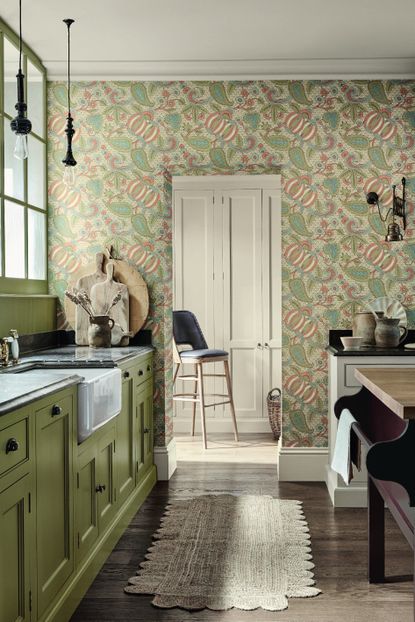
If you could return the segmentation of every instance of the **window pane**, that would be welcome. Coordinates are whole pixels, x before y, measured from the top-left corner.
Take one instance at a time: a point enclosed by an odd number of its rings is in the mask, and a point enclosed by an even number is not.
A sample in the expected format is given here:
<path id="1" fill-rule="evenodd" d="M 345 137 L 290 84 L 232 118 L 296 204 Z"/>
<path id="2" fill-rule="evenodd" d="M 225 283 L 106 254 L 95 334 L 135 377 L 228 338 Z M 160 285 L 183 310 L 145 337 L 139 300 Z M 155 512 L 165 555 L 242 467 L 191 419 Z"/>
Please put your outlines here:
<path id="1" fill-rule="evenodd" d="M 17 116 L 16 115 L 15 105 L 17 100 L 17 93 L 16 76 L 18 69 L 18 61 L 19 57 L 18 50 L 4 35 L 4 108 L 7 113 L 13 117 Z"/>
<path id="2" fill-rule="evenodd" d="M 32 123 L 32 130 L 37 134 L 43 137 L 44 135 L 44 117 L 43 94 L 43 75 L 28 59 L 27 64 L 27 95 L 28 115 Z"/>
<path id="3" fill-rule="evenodd" d="M 10 123 L 8 119 L 4 119 L 4 191 L 6 195 L 22 200 L 24 199 L 24 173 L 23 162 L 14 157 L 15 138 L 16 138 L 10 127 Z"/>
<path id="4" fill-rule="evenodd" d="M 5 256 L 5 277 L 25 278 L 25 228 L 24 207 L 9 201 L 5 201 L 4 206 L 4 224 Z"/>
<path id="5" fill-rule="evenodd" d="M 45 271 L 46 253 L 46 233 L 45 214 L 40 213 L 30 209 L 28 211 L 28 279 L 45 279 L 46 277 Z"/>
<path id="6" fill-rule="evenodd" d="M 45 148 L 44 144 L 34 137 L 29 134 L 28 150 L 29 148 L 28 165 L 28 203 L 40 208 L 44 209 L 45 171 L 44 152 Z"/>

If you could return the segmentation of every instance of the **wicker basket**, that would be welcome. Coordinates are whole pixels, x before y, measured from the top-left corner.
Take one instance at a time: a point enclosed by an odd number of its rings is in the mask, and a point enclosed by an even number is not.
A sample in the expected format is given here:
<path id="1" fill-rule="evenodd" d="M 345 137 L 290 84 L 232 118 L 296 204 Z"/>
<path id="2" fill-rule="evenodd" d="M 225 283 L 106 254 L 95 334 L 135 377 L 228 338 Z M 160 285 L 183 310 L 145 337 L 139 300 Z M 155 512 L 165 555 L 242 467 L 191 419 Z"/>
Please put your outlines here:
<path id="1" fill-rule="evenodd" d="M 267 403 L 268 415 L 270 424 L 274 439 L 279 440 L 281 436 L 282 419 L 281 416 L 281 390 L 278 388 L 274 388 L 268 393 L 267 398 Z"/>

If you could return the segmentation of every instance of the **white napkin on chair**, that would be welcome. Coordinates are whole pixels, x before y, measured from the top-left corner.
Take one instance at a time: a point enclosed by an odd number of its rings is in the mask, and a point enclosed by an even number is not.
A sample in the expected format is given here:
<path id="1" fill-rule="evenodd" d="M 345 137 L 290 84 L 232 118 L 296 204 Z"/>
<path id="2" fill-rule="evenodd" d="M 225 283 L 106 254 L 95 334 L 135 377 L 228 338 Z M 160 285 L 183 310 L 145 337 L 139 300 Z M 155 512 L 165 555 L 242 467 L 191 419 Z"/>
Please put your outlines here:
<path id="1" fill-rule="evenodd" d="M 353 476 L 353 469 L 351 459 L 351 434 L 352 424 L 357 422 L 356 420 L 348 409 L 343 409 L 340 416 L 338 426 L 334 451 L 331 466 L 333 470 L 340 474 L 347 485 L 349 484 Z"/>

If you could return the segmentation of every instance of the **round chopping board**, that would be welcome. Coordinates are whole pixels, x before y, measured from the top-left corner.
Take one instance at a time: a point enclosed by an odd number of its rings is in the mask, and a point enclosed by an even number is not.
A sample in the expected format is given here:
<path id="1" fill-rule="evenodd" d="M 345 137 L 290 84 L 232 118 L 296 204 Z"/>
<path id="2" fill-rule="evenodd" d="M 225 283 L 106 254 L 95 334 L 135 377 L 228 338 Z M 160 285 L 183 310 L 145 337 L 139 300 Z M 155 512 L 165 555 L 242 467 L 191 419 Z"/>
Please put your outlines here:
<path id="1" fill-rule="evenodd" d="M 149 309 L 149 299 L 147 286 L 141 274 L 133 267 L 123 260 L 104 257 L 103 267 L 105 272 L 105 267 L 109 260 L 114 264 L 114 279 L 119 282 L 127 285 L 129 296 L 129 329 L 134 335 L 143 327 L 148 315 Z M 75 288 L 79 278 L 96 272 L 96 262 L 92 262 L 79 269 L 68 284 L 69 289 Z M 75 304 L 65 296 L 64 303 L 66 319 L 71 328 L 75 326 Z"/>

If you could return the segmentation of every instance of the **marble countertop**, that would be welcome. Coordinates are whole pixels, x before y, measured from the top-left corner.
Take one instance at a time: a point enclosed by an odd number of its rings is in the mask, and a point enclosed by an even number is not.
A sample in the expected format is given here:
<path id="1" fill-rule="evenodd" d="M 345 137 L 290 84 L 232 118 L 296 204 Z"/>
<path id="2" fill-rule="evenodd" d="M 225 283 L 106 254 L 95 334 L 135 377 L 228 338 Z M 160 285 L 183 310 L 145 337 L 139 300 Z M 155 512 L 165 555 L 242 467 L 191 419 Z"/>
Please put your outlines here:
<path id="1" fill-rule="evenodd" d="M 39 370 L 27 376 L 23 373 L 8 373 L 0 375 L 0 416 L 23 406 L 33 401 L 59 390 L 79 383 L 83 379 L 69 370 L 64 376 L 62 371 L 55 373 L 51 370 Z"/>
<path id="2" fill-rule="evenodd" d="M 107 348 L 92 348 L 80 346 L 64 346 L 56 348 L 44 350 L 22 357 L 21 361 L 16 366 L 0 369 L 0 415 L 5 414 L 11 411 L 63 388 L 82 382 L 82 369 L 115 367 L 124 362 L 153 352 L 154 348 L 150 346 L 138 346 Z M 25 370 L 30 370 L 30 374 L 24 374 Z"/>
<path id="3" fill-rule="evenodd" d="M 78 346 L 70 345 L 56 348 L 46 349 L 23 357 L 20 363 L 39 362 L 53 362 L 65 363 L 70 362 L 78 365 L 82 368 L 86 364 L 98 367 L 106 362 L 110 366 L 114 366 L 125 361 L 138 356 L 143 356 L 155 350 L 152 346 L 135 346 L 104 348 L 91 348 L 87 346 Z"/>

